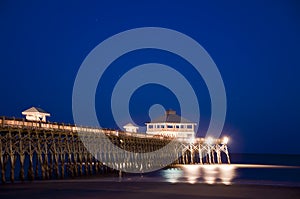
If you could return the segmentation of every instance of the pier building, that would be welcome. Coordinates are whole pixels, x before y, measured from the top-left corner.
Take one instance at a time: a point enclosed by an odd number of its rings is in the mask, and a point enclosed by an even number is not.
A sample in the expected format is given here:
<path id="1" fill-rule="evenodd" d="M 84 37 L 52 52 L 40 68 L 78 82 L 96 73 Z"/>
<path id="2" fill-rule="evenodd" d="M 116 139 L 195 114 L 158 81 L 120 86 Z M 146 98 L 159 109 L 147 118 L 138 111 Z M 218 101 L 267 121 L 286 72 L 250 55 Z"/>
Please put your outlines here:
<path id="1" fill-rule="evenodd" d="M 31 121 L 39 121 L 46 122 L 46 117 L 49 117 L 50 115 L 51 114 L 42 109 L 37 107 L 32 107 L 22 112 L 22 115 L 25 115 L 26 120 Z"/>
<path id="2" fill-rule="evenodd" d="M 193 140 L 195 137 L 195 129 L 196 123 L 190 121 L 176 114 L 176 111 L 172 110 L 167 110 L 164 115 L 157 118 L 146 124 L 147 127 L 146 134 L 154 135 L 158 135 L 168 137 L 173 137 L 178 139 L 187 140 Z"/>

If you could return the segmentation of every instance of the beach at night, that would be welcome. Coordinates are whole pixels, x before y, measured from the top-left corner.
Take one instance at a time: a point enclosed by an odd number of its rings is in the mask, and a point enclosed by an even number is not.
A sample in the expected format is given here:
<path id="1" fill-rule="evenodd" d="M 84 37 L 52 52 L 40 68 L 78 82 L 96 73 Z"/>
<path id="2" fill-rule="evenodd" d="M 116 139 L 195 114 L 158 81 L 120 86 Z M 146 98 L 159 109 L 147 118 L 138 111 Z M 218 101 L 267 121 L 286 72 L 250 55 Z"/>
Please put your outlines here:
<path id="1" fill-rule="evenodd" d="M 300 151 L 299 142 L 300 84 L 299 80 L 300 68 L 299 50 L 300 42 L 300 3 L 295 0 L 247 0 L 211 1 L 193 0 L 151 1 L 141 0 L 123 1 L 81 0 L 71 1 L 1 0 L 0 6 L 0 199 L 31 199 L 124 198 L 157 199 L 161 198 L 182 199 L 188 198 L 229 199 L 254 198 L 295 199 L 300 197 Z"/>

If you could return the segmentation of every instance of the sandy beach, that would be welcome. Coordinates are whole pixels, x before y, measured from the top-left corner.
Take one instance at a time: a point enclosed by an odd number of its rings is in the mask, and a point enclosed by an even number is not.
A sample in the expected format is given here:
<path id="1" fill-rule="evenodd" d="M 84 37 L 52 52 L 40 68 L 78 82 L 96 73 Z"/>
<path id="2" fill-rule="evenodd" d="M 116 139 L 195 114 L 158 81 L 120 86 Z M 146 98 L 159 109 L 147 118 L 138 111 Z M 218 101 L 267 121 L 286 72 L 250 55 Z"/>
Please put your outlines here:
<path id="1" fill-rule="evenodd" d="M 9 198 L 20 199 L 50 198 L 63 199 L 70 198 L 74 199 L 85 198 L 106 198 L 104 199 L 116 198 L 120 199 L 124 198 L 141 198 L 145 199 L 170 198 L 174 199 L 185 198 L 257 198 L 270 198 L 274 199 L 279 198 L 298 198 L 300 194 L 300 188 L 298 187 L 275 186 L 263 185 L 243 185 L 239 184 L 231 185 L 218 185 L 196 184 L 177 183 L 153 182 L 130 182 L 102 181 L 83 179 L 78 180 L 69 180 L 41 181 L 0 185 L 0 198 L 3 199 Z"/>

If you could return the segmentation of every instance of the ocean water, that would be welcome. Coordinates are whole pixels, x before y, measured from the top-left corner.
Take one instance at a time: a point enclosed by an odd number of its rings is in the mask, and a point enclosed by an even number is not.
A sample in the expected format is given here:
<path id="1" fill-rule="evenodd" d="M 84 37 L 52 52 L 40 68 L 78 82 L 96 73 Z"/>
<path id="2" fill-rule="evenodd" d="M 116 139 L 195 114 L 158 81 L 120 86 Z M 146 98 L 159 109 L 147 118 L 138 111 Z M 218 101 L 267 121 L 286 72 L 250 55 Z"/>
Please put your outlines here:
<path id="1" fill-rule="evenodd" d="M 116 174 L 111 175 L 108 177 L 99 175 L 90 177 L 90 180 L 97 181 L 103 181 L 154 182 L 185 183 L 195 184 L 193 183 L 215 184 L 223 184 L 227 185 L 238 184 L 249 184 L 268 185 L 291 186 L 300 187 L 300 155 L 281 155 L 259 154 L 231 154 L 231 160 L 232 164 L 210 165 L 206 164 L 202 165 L 197 164 L 193 165 L 180 165 L 163 169 L 149 173 L 137 174 L 123 173 L 122 177 L 120 177 Z M 5 174 L 8 181 L 9 179 L 9 171 Z M 18 173 L 18 165 L 16 165 L 16 174 Z M 18 180 L 18 174 L 15 179 Z M 75 180 L 80 180 L 80 178 L 76 178 Z"/>
<path id="2" fill-rule="evenodd" d="M 173 168 L 168 168 L 158 171 L 141 175 L 133 174 L 127 174 L 118 180 L 127 181 L 155 181 L 175 183 L 188 183 L 192 184 L 196 183 L 215 184 L 226 184 L 224 185 L 240 184 L 275 185 L 282 186 L 293 186 L 300 187 L 300 155 L 280 155 L 258 154 L 232 154 L 231 156 L 232 164 L 228 165 L 227 164 L 217 165 L 179 165 Z"/>

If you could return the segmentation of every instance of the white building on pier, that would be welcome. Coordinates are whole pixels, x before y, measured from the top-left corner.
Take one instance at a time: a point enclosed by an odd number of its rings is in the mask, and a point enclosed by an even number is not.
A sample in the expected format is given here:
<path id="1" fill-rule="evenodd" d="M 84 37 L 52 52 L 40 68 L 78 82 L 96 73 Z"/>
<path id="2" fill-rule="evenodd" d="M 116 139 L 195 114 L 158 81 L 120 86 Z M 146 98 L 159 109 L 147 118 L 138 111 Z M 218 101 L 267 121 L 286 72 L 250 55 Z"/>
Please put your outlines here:
<path id="1" fill-rule="evenodd" d="M 174 137 L 180 139 L 194 139 L 195 135 L 195 127 L 196 123 L 190 121 L 176 114 L 176 112 L 172 110 L 168 110 L 164 115 L 155 119 L 148 123 L 146 123 L 147 127 L 146 133 L 148 134 L 155 135 L 160 135 L 168 137 Z"/>
<path id="2" fill-rule="evenodd" d="M 139 128 L 140 127 L 135 126 L 131 123 L 129 123 L 124 126 L 122 127 L 124 128 L 126 132 L 137 133 Z"/>
<path id="3" fill-rule="evenodd" d="M 51 115 L 49 114 L 51 113 L 48 113 L 42 109 L 37 107 L 32 107 L 22 112 L 22 115 L 25 115 L 26 119 L 26 120 L 33 121 L 39 121 L 46 122 L 46 117 Z"/>

